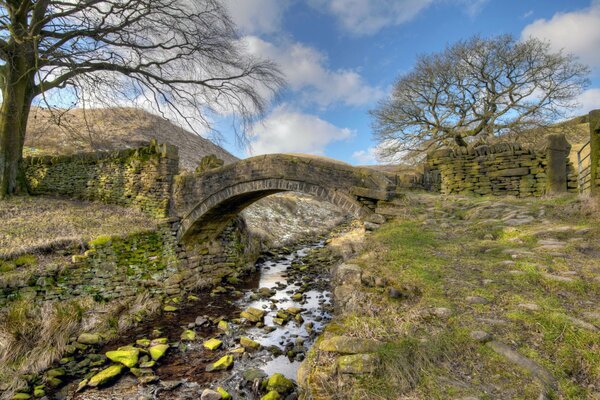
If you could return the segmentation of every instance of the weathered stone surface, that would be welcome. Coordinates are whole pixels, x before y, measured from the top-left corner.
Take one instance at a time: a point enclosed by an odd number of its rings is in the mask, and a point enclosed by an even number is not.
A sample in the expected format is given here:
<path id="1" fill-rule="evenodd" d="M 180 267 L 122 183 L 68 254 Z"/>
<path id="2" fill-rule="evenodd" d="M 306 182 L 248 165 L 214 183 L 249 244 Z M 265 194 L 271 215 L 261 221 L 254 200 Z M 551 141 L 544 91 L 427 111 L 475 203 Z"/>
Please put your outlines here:
<path id="1" fill-rule="evenodd" d="M 219 392 L 209 389 L 205 389 L 202 393 L 200 399 L 203 400 L 221 400 L 222 398 L 221 394 Z"/>
<path id="2" fill-rule="evenodd" d="M 510 195 L 523 197 L 532 196 L 542 196 L 547 190 L 548 182 L 554 176 L 560 181 L 565 190 L 576 191 L 577 185 L 575 169 L 562 152 L 559 158 L 555 157 L 558 153 L 551 154 L 541 151 L 522 149 L 520 145 L 512 143 L 499 143 L 493 145 L 464 149 L 437 151 L 429 154 L 423 182 L 428 182 L 427 187 L 431 190 L 440 191 L 444 194 Z M 550 173 L 550 164 L 555 158 L 557 168 L 561 168 L 567 172 L 559 176 Z"/>
<path id="3" fill-rule="evenodd" d="M 486 344 L 493 350 L 500 355 L 504 357 L 509 361 L 526 370 L 547 386 L 554 388 L 556 387 L 556 381 L 549 371 L 532 360 L 522 355 L 506 344 L 496 341 L 491 341 Z"/>
<path id="4" fill-rule="evenodd" d="M 380 360 L 378 356 L 374 354 L 353 354 L 344 356 L 338 357 L 336 361 L 336 366 L 338 373 L 358 375 L 375 373 L 380 363 Z"/>
<path id="5" fill-rule="evenodd" d="M 216 169 L 209 170 L 200 176 L 193 175 L 183 176 L 177 182 L 174 199 L 176 213 L 183 216 L 178 235 L 179 239 L 194 234 L 202 238 L 212 238 L 219 234 L 231 219 L 247 206 L 269 194 L 288 191 L 303 192 L 329 202 L 357 217 L 374 222 L 381 223 L 386 220 L 373 212 L 378 201 L 391 199 L 394 195 L 397 183 L 384 174 L 367 168 L 359 168 L 334 161 L 320 158 L 280 154 L 272 154 L 245 159 Z"/>

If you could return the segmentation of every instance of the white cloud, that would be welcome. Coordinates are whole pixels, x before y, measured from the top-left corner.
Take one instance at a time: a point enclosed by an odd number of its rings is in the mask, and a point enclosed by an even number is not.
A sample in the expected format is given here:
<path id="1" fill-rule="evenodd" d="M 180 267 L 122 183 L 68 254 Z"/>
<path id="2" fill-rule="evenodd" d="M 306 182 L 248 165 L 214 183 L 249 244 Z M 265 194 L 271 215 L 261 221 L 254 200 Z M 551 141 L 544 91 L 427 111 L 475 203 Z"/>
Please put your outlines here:
<path id="1" fill-rule="evenodd" d="M 490 0 L 456 0 L 457 4 L 463 6 L 465 11 L 469 16 L 474 17 L 480 13 L 483 8 L 488 2 Z"/>
<path id="2" fill-rule="evenodd" d="M 363 165 L 370 165 L 377 164 L 379 160 L 379 151 L 377 147 L 369 147 L 368 149 L 364 150 L 355 151 L 352 155 L 352 157 L 358 164 Z"/>
<path id="3" fill-rule="evenodd" d="M 301 153 L 323 155 L 327 145 L 336 141 L 346 140 L 352 136 L 352 131 L 347 128 L 340 128 L 314 115 L 299 112 L 286 105 L 282 105 L 278 107 L 259 124 L 253 128 L 250 137 L 253 154 L 286 153 Z"/>
<path id="4" fill-rule="evenodd" d="M 277 63 L 285 75 L 290 88 L 299 93 L 302 100 L 325 107 L 337 102 L 352 106 L 357 106 L 371 103 L 386 95 L 381 88 L 369 86 L 363 79 L 360 74 L 353 70 L 345 69 L 331 70 L 326 67 L 327 58 L 322 52 L 298 42 L 288 43 L 277 45 L 254 36 L 249 36 L 244 38 L 248 50 L 251 54 L 261 58 L 270 59 Z"/>
<path id="5" fill-rule="evenodd" d="M 315 8 L 329 13 L 335 16 L 344 29 L 352 33 L 359 35 L 368 35 L 373 34 L 385 27 L 398 25 L 410 21 L 420 12 L 434 2 L 434 0 L 309 0 L 309 4 Z"/>
<path id="6" fill-rule="evenodd" d="M 290 4 L 290 0 L 223 0 L 231 17 L 241 31 L 247 34 L 266 34 L 278 32 L 281 28 L 281 25 L 284 13 Z"/>
<path id="7" fill-rule="evenodd" d="M 550 41 L 554 50 L 559 50 L 563 49 L 567 52 L 572 53 L 580 57 L 581 61 L 588 64 L 593 67 L 600 67 L 600 1 L 594 0 L 590 7 L 585 9 L 567 13 L 557 13 L 550 20 L 543 19 L 539 19 L 524 28 L 522 35 L 523 38 L 535 37 Z"/>
<path id="8" fill-rule="evenodd" d="M 578 99 L 579 106 L 576 114 L 579 115 L 586 114 L 595 109 L 600 109 L 600 88 L 594 88 L 584 91 Z"/>

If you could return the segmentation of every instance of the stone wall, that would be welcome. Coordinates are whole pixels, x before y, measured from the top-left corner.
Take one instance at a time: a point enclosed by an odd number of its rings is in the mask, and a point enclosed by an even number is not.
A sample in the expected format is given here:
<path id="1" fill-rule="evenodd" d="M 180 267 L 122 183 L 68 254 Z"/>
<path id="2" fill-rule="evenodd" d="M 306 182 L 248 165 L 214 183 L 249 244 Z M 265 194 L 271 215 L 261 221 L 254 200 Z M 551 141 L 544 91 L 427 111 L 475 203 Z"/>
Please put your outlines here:
<path id="1" fill-rule="evenodd" d="M 589 113 L 590 135 L 591 179 L 591 190 L 594 195 L 600 195 L 600 110 L 594 110 Z"/>
<path id="2" fill-rule="evenodd" d="M 23 165 L 29 192 L 35 195 L 56 195 L 120 205 L 136 208 L 154 217 L 162 218 L 169 215 L 173 178 L 178 172 L 178 161 L 177 148 L 169 145 L 159 145 L 152 141 L 148 146 L 144 147 L 113 152 L 83 153 L 65 156 L 26 157 Z"/>
<path id="3" fill-rule="evenodd" d="M 432 182 L 431 189 L 446 194 L 510 195 L 522 197 L 533 196 L 540 196 L 548 191 L 550 178 L 552 172 L 549 167 L 548 157 L 545 151 L 538 151 L 523 148 L 517 144 L 500 143 L 500 144 L 453 150 L 449 149 L 442 149 L 428 154 L 426 174 L 430 177 L 428 181 Z M 565 156 L 567 175 L 564 185 L 565 191 L 577 192 L 577 178 L 575 169 Z"/>
<path id="4" fill-rule="evenodd" d="M 157 230 L 134 234 L 124 237 L 100 237 L 87 243 L 85 252 L 67 251 L 60 257 L 55 255 L 41 268 L 35 268 L 36 256 L 30 255 L 22 256 L 15 260 L 0 261 L 0 270 L 4 271 L 0 276 L 0 309 L 15 300 L 25 298 L 40 303 L 48 301 L 59 301 L 79 297 L 90 296 L 99 302 L 112 300 L 133 298 L 142 293 L 147 293 L 152 297 L 176 296 L 184 292 L 212 286 L 229 276 L 237 276 L 253 265 L 256 255 L 244 250 L 249 247 L 246 228 L 242 220 L 238 219 L 226 229 L 218 239 L 209 243 L 177 243 L 175 236 L 178 219 L 163 223 Z"/>

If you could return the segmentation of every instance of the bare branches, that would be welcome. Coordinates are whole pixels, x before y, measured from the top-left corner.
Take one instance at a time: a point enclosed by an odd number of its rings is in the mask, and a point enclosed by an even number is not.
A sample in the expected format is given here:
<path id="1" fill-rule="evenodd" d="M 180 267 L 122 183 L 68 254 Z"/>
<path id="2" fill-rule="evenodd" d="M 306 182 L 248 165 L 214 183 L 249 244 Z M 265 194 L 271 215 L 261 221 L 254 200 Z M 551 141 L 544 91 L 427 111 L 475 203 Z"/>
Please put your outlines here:
<path id="1" fill-rule="evenodd" d="M 16 2 L 0 1 L 0 59 L 9 64 L 15 60 L 14 47 L 30 49 L 24 57 L 35 74 L 35 84 L 32 90 L 35 96 L 43 94 L 46 102 L 49 94 L 61 89 L 69 90 L 76 103 L 85 100 L 94 106 L 107 101 L 113 96 L 113 104 L 126 104 L 129 100 L 143 98 L 157 111 L 199 122 L 203 128 L 211 128 L 209 114 L 217 112 L 221 114 L 235 115 L 243 125 L 249 124 L 264 111 L 267 103 L 283 84 L 282 75 L 273 63 L 253 59 L 245 53 L 233 24 L 219 0 L 29 0 Z M 80 85 L 93 85 L 80 90 L 73 90 Z M 17 17 L 21 14 L 25 15 L 25 23 Z M 88 99 L 79 98 L 84 92 Z M 122 89 L 111 93 L 115 87 Z"/>
<path id="2" fill-rule="evenodd" d="M 374 129 L 377 137 L 391 155 L 403 151 L 419 152 L 444 145 L 464 146 L 475 140 L 485 141 L 511 132 L 534 128 L 563 117 L 574 106 L 573 101 L 587 84 L 588 67 L 578 63 L 571 55 L 551 52 L 548 44 L 535 38 L 518 42 L 511 36 L 505 35 L 488 39 L 477 37 L 454 44 L 441 53 L 419 57 L 413 71 L 399 78 L 389 99 L 384 100 L 371 113 L 374 118 Z"/>

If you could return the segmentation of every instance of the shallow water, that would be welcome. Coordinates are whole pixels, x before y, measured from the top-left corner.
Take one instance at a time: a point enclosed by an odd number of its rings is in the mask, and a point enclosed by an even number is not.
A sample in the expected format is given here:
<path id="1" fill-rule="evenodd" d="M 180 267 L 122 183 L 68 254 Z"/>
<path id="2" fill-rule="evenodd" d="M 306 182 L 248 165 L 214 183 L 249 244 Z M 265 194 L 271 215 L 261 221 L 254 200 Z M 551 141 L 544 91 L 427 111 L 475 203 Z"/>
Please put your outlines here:
<path id="1" fill-rule="evenodd" d="M 213 323 L 194 328 L 200 340 L 188 343 L 179 343 L 177 349 L 171 349 L 154 372 L 161 380 L 151 385 L 140 386 L 131 376 L 122 378 L 112 386 L 100 389 L 89 389 L 74 396 L 74 383 L 61 392 L 56 398 L 99 399 L 135 398 L 140 399 L 160 398 L 177 399 L 198 398 L 203 389 L 210 387 L 223 386 L 236 398 L 257 398 L 251 384 L 243 379 L 243 371 L 258 368 L 268 375 L 278 372 L 291 379 L 295 379 L 297 370 L 304 356 L 324 326 L 331 318 L 331 294 L 329 290 L 328 267 L 312 266 L 301 272 L 303 260 L 311 251 L 323 247 L 322 241 L 302 247 L 290 254 L 266 256 L 256 264 L 257 271 L 235 286 L 237 293 L 231 290 L 226 294 L 213 295 L 199 293 L 200 300 L 181 307 L 178 312 L 164 314 L 162 318 L 150 321 L 138 327 L 120 340 L 105 347 L 102 352 L 133 342 L 137 339 L 150 337 L 150 333 L 158 327 L 162 337 L 169 337 L 170 343 L 177 342 L 182 331 L 190 327 L 198 316 L 214 320 L 221 317 L 228 321 L 239 317 L 239 313 L 249 306 L 266 310 L 264 324 L 275 328 L 270 332 L 257 326 L 232 324 L 232 332 L 226 335 L 216 329 Z M 205 367 L 238 346 L 239 335 L 249 337 L 262 345 L 261 350 L 244 354 L 236 359 L 232 370 L 223 372 L 206 372 Z M 303 324 L 292 320 L 280 327 L 272 322 L 278 310 L 291 307 L 302 308 Z M 216 336 L 225 343 L 220 351 L 209 351 L 202 346 L 203 341 Z M 257 288 L 275 289 L 275 294 L 269 298 L 258 298 Z M 291 296 L 304 288 L 304 295 L 301 301 L 292 301 Z M 274 355 L 272 349 L 274 345 L 280 350 Z"/>

